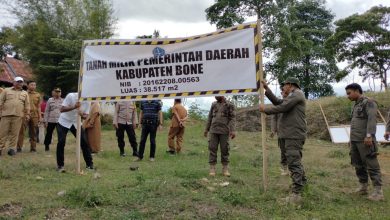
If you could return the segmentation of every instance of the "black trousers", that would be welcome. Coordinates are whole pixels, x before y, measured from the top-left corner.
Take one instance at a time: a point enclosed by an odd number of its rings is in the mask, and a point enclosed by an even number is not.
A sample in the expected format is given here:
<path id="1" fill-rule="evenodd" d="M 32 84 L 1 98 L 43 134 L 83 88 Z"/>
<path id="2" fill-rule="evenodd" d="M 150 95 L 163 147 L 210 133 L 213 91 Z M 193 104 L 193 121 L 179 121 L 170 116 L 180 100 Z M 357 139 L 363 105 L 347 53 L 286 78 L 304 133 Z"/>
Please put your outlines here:
<path id="1" fill-rule="evenodd" d="M 133 156 L 138 156 L 137 149 L 137 145 L 135 132 L 132 124 L 122 124 L 118 123 L 118 129 L 116 129 L 116 133 L 118 144 L 119 149 L 121 154 L 124 154 L 125 141 L 124 140 L 124 132 L 126 131 L 129 141 L 133 150 Z"/>
<path id="2" fill-rule="evenodd" d="M 52 140 L 52 136 L 53 132 L 57 125 L 57 123 L 51 123 L 49 122 L 47 126 L 47 127 L 44 143 L 45 146 L 49 146 L 50 145 Z"/>
<path id="3" fill-rule="evenodd" d="M 143 123 L 142 125 L 142 129 L 140 145 L 139 154 L 139 158 L 142 159 L 144 154 L 146 141 L 149 134 L 150 134 L 150 158 L 154 158 L 155 157 L 156 145 L 156 135 L 158 124 L 156 123 Z"/>
<path id="4" fill-rule="evenodd" d="M 57 130 L 58 139 L 56 155 L 57 157 L 57 163 L 58 167 L 63 167 L 64 165 L 64 149 L 66 142 L 66 137 L 69 130 L 70 130 L 72 134 L 76 137 L 76 132 L 77 132 L 76 128 L 72 125 L 69 129 L 65 127 L 58 123 L 56 128 Z M 86 138 L 84 129 L 82 129 L 81 132 L 81 136 L 80 143 L 83 155 L 86 165 L 87 166 L 93 166 L 93 163 L 90 149 L 86 140 Z"/>

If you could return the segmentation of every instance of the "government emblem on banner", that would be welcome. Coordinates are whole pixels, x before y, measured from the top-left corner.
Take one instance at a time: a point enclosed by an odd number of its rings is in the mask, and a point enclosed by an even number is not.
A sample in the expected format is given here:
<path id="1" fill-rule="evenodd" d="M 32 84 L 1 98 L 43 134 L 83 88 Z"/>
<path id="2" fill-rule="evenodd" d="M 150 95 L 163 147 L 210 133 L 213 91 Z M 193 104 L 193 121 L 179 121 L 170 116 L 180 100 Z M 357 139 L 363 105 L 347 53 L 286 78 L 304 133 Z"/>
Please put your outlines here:
<path id="1" fill-rule="evenodd" d="M 157 47 L 153 49 L 153 54 L 155 58 L 157 58 L 165 55 L 165 50 L 159 47 Z"/>

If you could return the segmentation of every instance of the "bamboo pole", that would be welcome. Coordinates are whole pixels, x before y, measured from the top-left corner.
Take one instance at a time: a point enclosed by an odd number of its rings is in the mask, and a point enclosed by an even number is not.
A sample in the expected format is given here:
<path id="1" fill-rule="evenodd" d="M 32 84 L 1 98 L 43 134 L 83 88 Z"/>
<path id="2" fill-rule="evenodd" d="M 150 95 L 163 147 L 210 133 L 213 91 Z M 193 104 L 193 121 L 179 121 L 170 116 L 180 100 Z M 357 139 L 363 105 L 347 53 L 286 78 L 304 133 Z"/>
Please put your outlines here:
<path id="1" fill-rule="evenodd" d="M 264 192 L 266 192 L 268 188 L 268 149 L 265 143 L 266 143 L 266 122 L 265 113 L 262 113 L 261 116 L 262 136 L 262 142 L 263 162 L 263 170 L 262 174 L 263 180 L 263 186 Z M 259 73 L 260 81 L 264 79 L 263 67 L 262 52 L 262 39 L 261 24 L 260 20 L 257 20 L 258 41 L 259 62 L 258 64 L 259 66 Z M 264 89 L 263 85 L 260 85 L 260 103 L 264 104 Z"/>

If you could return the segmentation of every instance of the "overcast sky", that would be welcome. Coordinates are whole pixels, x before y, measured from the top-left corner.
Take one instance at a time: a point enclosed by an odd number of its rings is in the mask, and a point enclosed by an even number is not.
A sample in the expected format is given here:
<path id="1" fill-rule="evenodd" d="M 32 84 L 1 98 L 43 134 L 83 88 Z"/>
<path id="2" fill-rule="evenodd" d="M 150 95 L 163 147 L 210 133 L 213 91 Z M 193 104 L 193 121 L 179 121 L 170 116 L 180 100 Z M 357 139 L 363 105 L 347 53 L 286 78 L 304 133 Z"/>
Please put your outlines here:
<path id="1" fill-rule="evenodd" d="M 215 31 L 215 26 L 209 24 L 206 19 L 205 13 L 205 9 L 213 4 L 215 0 L 123 0 L 113 0 L 114 12 L 114 16 L 118 18 L 118 22 L 116 26 L 116 34 L 113 38 L 131 39 L 141 35 L 151 35 L 155 29 L 160 31 L 161 37 L 184 37 L 206 33 Z M 351 15 L 355 13 L 361 13 L 367 10 L 373 6 L 379 5 L 390 6 L 390 0 L 327 0 L 326 6 L 335 14 L 337 20 Z M 12 16 L 6 14 L 2 6 L 0 6 L 0 26 L 7 25 L 12 25 L 13 21 Z M 356 81 L 357 74 L 347 77 L 343 82 L 334 85 L 335 91 L 339 94 L 343 93 L 343 87 L 354 80 Z M 213 99 L 202 100 L 205 105 Z M 254 18 L 248 18 L 247 22 L 254 21 Z"/>

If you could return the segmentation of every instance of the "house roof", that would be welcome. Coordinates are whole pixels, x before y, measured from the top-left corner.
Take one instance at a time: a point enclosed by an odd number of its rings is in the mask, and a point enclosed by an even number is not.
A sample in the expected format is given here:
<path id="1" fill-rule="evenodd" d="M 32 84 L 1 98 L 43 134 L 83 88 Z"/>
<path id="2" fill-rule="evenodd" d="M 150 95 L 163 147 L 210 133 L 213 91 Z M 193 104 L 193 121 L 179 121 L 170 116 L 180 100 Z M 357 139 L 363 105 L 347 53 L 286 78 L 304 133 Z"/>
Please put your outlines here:
<path id="1" fill-rule="evenodd" d="M 0 82 L 7 83 L 12 83 L 14 78 L 18 76 L 22 77 L 24 80 L 28 80 L 33 78 L 33 73 L 31 68 L 27 62 L 13 58 L 14 57 L 7 57 L 2 61 L 0 61 L 0 67 L 1 71 L 0 72 Z"/>

